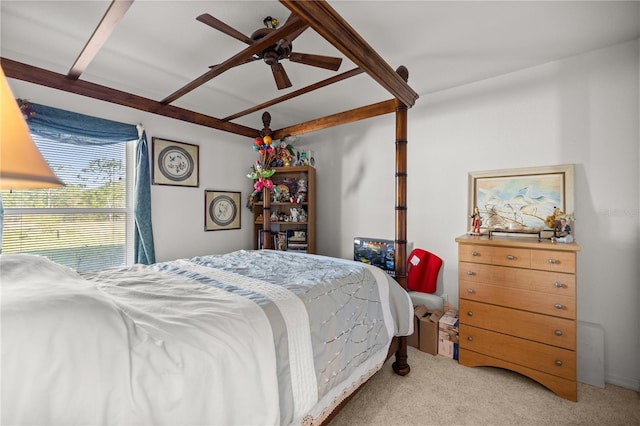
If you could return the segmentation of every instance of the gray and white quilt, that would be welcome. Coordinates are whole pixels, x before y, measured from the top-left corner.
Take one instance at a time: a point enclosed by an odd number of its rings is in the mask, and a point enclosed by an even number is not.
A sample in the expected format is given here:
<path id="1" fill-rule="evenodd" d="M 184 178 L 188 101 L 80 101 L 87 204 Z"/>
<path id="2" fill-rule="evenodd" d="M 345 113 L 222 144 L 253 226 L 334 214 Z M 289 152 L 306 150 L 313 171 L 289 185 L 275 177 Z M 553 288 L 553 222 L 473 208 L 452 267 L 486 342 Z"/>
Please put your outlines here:
<path id="1" fill-rule="evenodd" d="M 323 420 L 333 407 L 383 365 L 392 337 L 412 334 L 413 310 L 408 294 L 382 270 L 362 263 L 314 255 L 265 250 L 243 251 L 80 274 L 40 256 L 0 254 L 2 289 L 2 424 L 252 425 L 309 424 Z"/>

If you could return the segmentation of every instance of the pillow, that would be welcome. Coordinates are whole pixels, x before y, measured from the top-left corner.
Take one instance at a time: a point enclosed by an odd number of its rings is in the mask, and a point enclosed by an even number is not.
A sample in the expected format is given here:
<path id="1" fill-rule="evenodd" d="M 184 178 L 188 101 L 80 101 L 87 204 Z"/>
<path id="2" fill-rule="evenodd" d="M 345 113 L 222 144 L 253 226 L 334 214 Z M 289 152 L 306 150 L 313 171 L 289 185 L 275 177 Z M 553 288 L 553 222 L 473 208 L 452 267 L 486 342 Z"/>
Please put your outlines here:
<path id="1" fill-rule="evenodd" d="M 13 254 L 0 254 L 0 273 L 2 277 L 3 286 L 10 284 L 21 282 L 28 278 L 35 278 L 53 280 L 76 279 L 80 278 L 76 271 L 70 268 L 54 262 L 44 256 L 29 254 L 17 253 Z"/>
<path id="2" fill-rule="evenodd" d="M 407 268 L 408 272 L 407 279 L 407 285 L 409 290 L 427 293 L 435 293 L 437 286 L 437 279 L 442 263 L 442 259 L 435 255 L 425 250 L 417 248 L 412 251 L 408 259 L 408 263 Z"/>

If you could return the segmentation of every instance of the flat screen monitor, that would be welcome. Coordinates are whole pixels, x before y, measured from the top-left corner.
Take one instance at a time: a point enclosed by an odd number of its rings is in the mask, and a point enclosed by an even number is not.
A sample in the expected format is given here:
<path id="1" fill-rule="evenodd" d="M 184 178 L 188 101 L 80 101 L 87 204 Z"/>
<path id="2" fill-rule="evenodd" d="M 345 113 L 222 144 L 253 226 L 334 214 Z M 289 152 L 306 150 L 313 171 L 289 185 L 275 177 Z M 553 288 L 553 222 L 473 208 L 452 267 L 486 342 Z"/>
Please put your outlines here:
<path id="1" fill-rule="evenodd" d="M 382 239 L 366 237 L 354 237 L 354 260 L 376 266 L 382 269 L 391 275 L 395 275 L 395 248 L 393 240 Z"/>

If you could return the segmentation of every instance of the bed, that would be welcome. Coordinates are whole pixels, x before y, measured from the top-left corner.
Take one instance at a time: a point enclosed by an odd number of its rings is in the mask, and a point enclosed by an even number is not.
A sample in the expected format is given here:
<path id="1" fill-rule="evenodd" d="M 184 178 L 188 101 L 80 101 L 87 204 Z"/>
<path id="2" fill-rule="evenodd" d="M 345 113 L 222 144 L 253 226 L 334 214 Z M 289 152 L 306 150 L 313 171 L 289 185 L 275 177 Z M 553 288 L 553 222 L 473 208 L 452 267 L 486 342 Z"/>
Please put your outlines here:
<path id="1" fill-rule="evenodd" d="M 412 306 L 406 291 L 378 267 L 323 256 L 264 250 L 205 256 L 147 265 L 137 265 L 82 274 L 39 256 L 23 254 L 0 254 L 2 290 L 2 424 L 206 424 L 210 425 L 255 424 L 317 424 L 328 418 L 335 408 L 385 363 L 393 337 L 412 334 Z"/>
<path id="2" fill-rule="evenodd" d="M 285 262 L 286 254 L 263 250 L 260 256 L 270 256 L 253 269 L 238 261 L 234 267 L 211 268 L 215 264 L 236 256 L 259 257 L 257 252 L 241 252 L 107 271 L 83 276 L 43 258 L 0 255 L 2 275 L 2 424 L 41 423 L 48 419 L 58 419 L 58 423 L 127 424 L 307 424 L 326 423 L 363 382 L 378 370 L 389 356 L 395 356 L 394 371 L 401 376 L 409 373 L 406 336 L 412 333 L 411 304 L 406 292 L 407 230 L 407 113 L 419 96 L 409 87 L 406 67 L 391 68 L 344 19 L 324 1 L 304 2 L 280 0 L 291 12 L 351 60 L 358 68 L 296 91 L 295 97 L 312 92 L 319 87 L 365 72 L 392 95 L 391 99 L 278 129 L 255 129 L 144 97 L 0 57 L 6 76 L 12 78 L 247 137 L 270 135 L 275 140 L 388 114 L 395 114 L 395 161 L 395 281 L 374 267 L 349 261 L 299 254 L 294 263 Z M 346 267 L 372 286 L 366 297 L 343 298 L 344 294 L 325 283 L 295 282 L 272 288 L 284 270 L 297 271 L 294 265 L 317 261 L 329 277 Z M 367 325 L 358 326 L 359 347 L 342 346 L 343 329 L 339 314 L 346 316 L 350 325 L 358 316 L 350 304 L 377 313 L 370 333 L 360 333 Z M 255 112 L 292 98 L 293 94 L 268 101 L 241 113 Z M 339 304 L 314 309 L 316 300 L 305 299 L 310 293 Z M 322 344 L 302 349 L 288 342 L 309 339 Z M 270 261 L 282 262 L 275 277 L 268 275 Z M 186 85 L 191 90 L 207 81 L 201 77 Z M 244 58 L 238 54 L 225 63 L 234 66 Z M 308 267 L 293 275 L 298 280 L 314 268 Z M 277 303 L 260 292 L 271 288 Z M 306 311 L 308 326 L 295 319 Z M 232 356 L 222 357 L 220 341 Z M 218 308 L 231 314 L 223 319 L 216 313 Z M 288 312 L 271 319 L 268 314 L 282 310 Z M 311 310 L 320 312 L 320 319 L 310 316 Z M 283 327 L 286 316 L 294 328 Z M 269 218 L 265 215 L 264 229 L 269 229 Z M 337 345 L 338 349 L 325 353 L 326 348 Z M 285 386 L 294 377 L 296 386 Z M 256 284 L 261 291 L 246 289 Z M 68 354 L 58 357 L 56 349 Z M 115 366 L 121 376 L 112 375 Z M 97 318 L 110 318 L 106 324 Z"/>

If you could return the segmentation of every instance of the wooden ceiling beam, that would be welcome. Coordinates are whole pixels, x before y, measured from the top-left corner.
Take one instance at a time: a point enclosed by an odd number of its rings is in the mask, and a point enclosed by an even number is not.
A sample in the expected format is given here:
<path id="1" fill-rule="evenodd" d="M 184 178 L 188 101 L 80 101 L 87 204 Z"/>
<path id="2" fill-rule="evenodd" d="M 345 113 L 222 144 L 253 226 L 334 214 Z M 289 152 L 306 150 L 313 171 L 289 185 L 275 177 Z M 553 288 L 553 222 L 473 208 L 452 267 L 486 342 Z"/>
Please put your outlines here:
<path id="1" fill-rule="evenodd" d="M 412 107 L 419 96 L 348 23 L 324 0 L 304 1 L 280 0 L 283 5 L 297 15 L 326 40 L 339 50 L 406 106 Z"/>
<path id="2" fill-rule="evenodd" d="M 73 80 L 77 80 L 97 54 L 134 1 L 135 0 L 112 0 L 110 5 L 105 14 L 69 71 L 67 77 Z"/>
<path id="3" fill-rule="evenodd" d="M 223 121 L 229 121 L 269 107 L 285 101 L 302 95 L 337 82 L 363 73 L 364 71 L 358 68 L 353 69 L 324 80 L 294 91 L 282 96 L 258 105 L 224 118 Z"/>
<path id="4" fill-rule="evenodd" d="M 272 137 L 277 139 L 332 127 L 394 112 L 399 102 L 408 107 L 413 106 L 418 96 L 408 85 L 405 80 L 384 61 L 349 25 L 344 19 L 323 0 L 305 2 L 280 0 L 294 15 L 286 30 L 280 32 L 280 36 L 300 31 L 308 25 L 360 67 L 355 69 L 228 117 L 223 120 L 167 104 L 213 77 L 213 72 L 207 73 L 160 102 L 89 82 L 70 79 L 63 75 L 1 57 L 0 62 L 8 77 L 113 103 L 151 113 L 188 122 L 239 135 L 253 138 L 260 135 L 259 130 L 226 121 L 264 108 L 360 73 L 365 72 L 393 95 L 394 99 L 346 111 L 276 130 Z M 219 65 L 225 69 L 238 65 L 247 59 L 246 55 L 253 50 L 249 48 Z M 268 36 L 249 46 L 255 48 L 264 43 L 271 43 L 270 37 Z"/>
<path id="5" fill-rule="evenodd" d="M 100 85 L 80 80 L 70 80 L 64 75 L 15 61 L 5 58 L 0 58 L 0 62 L 7 77 L 16 79 L 88 97 L 175 119 L 239 135 L 253 138 L 260 135 L 260 131 L 241 125 L 223 121 L 214 117 L 162 103 L 146 98 Z"/>
<path id="6" fill-rule="evenodd" d="M 277 130 L 273 132 L 271 136 L 274 140 L 281 139 L 288 136 L 293 136 L 324 129 L 365 119 L 394 112 L 395 112 L 398 102 L 395 98 L 385 101 L 331 115 Z"/>

